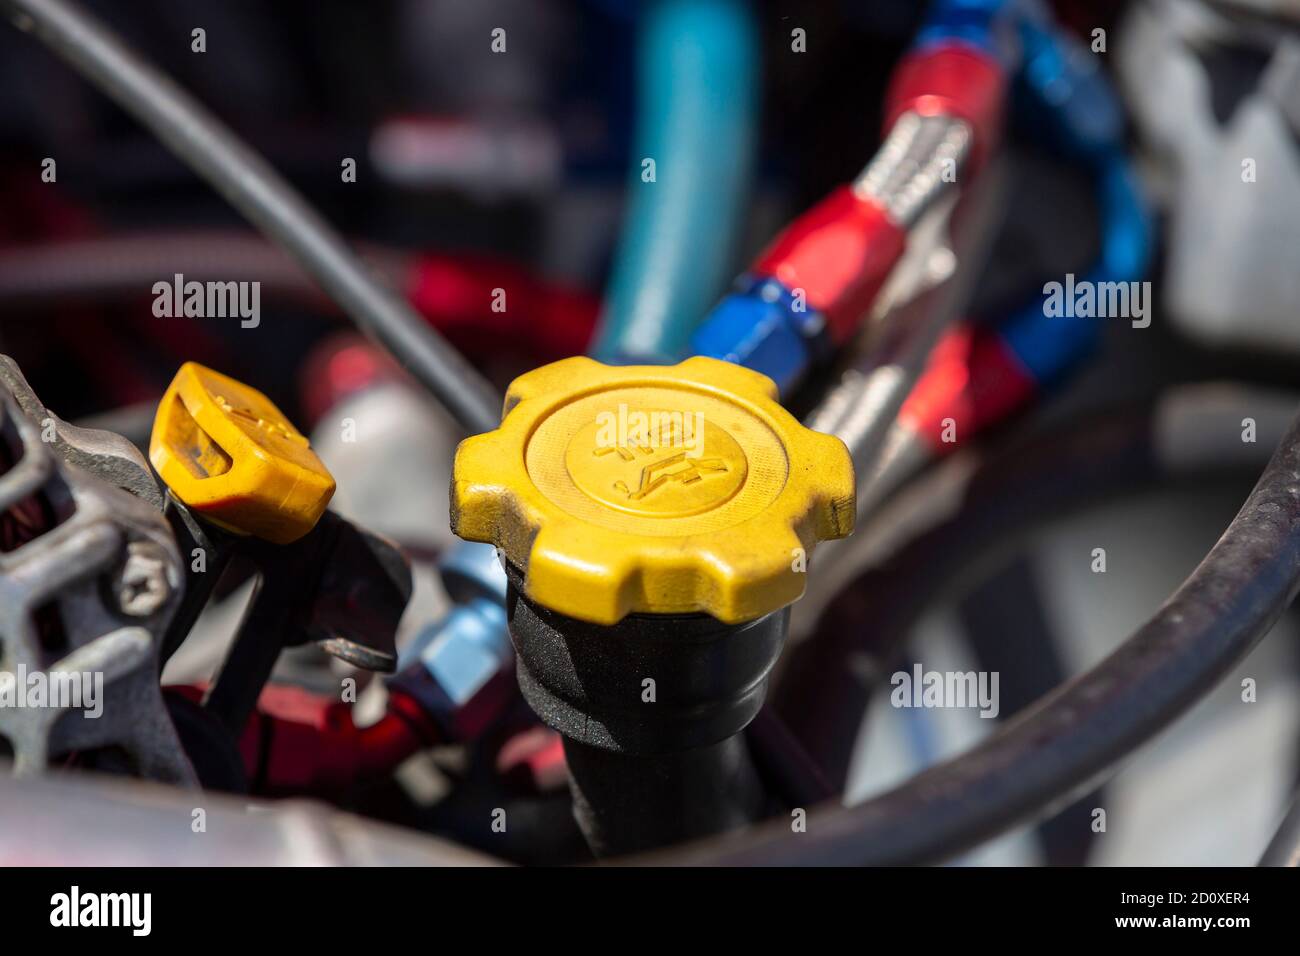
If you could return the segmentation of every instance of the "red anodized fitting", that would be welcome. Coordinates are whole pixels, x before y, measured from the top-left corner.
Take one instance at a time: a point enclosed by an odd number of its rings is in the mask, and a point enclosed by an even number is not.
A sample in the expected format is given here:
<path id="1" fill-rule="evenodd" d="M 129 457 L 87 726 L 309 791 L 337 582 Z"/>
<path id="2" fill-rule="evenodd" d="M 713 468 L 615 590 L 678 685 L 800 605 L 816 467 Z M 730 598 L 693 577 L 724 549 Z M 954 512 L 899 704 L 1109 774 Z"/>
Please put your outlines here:
<path id="1" fill-rule="evenodd" d="M 540 362 L 582 353 L 589 342 L 600 306 L 599 300 L 587 292 L 540 279 L 517 265 L 488 257 L 423 254 L 414 260 L 406 280 L 407 299 L 454 344 L 473 355 L 492 355 L 506 343 L 529 354 Z"/>
<path id="2" fill-rule="evenodd" d="M 841 345 L 853 335 L 860 320 L 868 311 L 905 249 L 906 233 L 877 202 L 842 186 L 786 228 L 757 259 L 751 274 L 778 279 L 797 299 L 801 290 L 807 305 L 825 316 L 833 344 Z M 886 132 L 909 110 L 924 116 L 949 115 L 970 124 L 973 140 L 970 169 L 975 170 L 995 144 L 1001 121 L 1005 76 L 999 61 L 978 48 L 956 40 L 926 47 L 906 55 L 895 69 L 886 101 Z"/>
<path id="3" fill-rule="evenodd" d="M 402 693 L 390 691 L 386 713 L 375 723 L 361 728 L 355 723 L 351 704 L 290 685 L 271 684 L 266 687 L 237 744 L 253 793 L 270 796 L 337 796 L 362 783 L 384 778 L 415 752 L 442 742 L 439 732 L 414 700 Z M 173 685 L 166 690 L 199 704 L 206 690 L 202 685 Z"/>
<path id="4" fill-rule="evenodd" d="M 949 331 L 935 347 L 926 368 L 899 412 L 899 424 L 921 437 L 936 455 L 950 452 L 989 425 L 1001 420 L 1031 397 L 1036 387 L 1032 376 L 996 331 L 978 328 L 964 322 Z"/>
<path id="5" fill-rule="evenodd" d="M 944 115 L 956 117 L 970 125 L 974 139 L 970 163 L 971 171 L 977 170 L 995 147 L 999 135 L 1005 94 L 1006 74 L 997 59 L 979 47 L 957 40 L 922 47 L 908 53 L 895 67 L 885 99 L 885 130 L 889 130 L 903 114 L 910 111 L 925 116 Z"/>
<path id="6" fill-rule="evenodd" d="M 869 311 L 879 291 L 902 254 L 906 241 L 906 231 L 895 224 L 879 205 L 855 194 L 850 186 L 842 186 L 788 226 L 758 258 L 751 274 L 775 278 L 797 297 L 802 290 L 808 308 L 825 316 L 833 344 L 840 345 L 852 337 L 862 316 Z"/>

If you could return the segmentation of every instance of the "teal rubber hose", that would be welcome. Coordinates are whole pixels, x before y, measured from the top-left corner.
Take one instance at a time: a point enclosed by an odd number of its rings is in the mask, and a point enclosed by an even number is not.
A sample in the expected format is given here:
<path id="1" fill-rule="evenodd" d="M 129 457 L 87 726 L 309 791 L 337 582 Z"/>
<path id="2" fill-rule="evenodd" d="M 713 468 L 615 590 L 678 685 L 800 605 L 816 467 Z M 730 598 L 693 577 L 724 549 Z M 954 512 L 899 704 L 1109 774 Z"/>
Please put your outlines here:
<path id="1" fill-rule="evenodd" d="M 613 268 L 610 289 L 590 354 L 601 361 L 618 364 L 675 362 L 687 354 L 691 332 L 726 288 L 731 277 L 733 250 L 749 190 L 757 122 L 760 62 L 758 34 L 750 4 L 744 0 L 648 0 L 639 8 L 637 52 L 638 112 L 628 210 Z M 646 159 L 654 160 L 654 181 L 648 181 Z"/>

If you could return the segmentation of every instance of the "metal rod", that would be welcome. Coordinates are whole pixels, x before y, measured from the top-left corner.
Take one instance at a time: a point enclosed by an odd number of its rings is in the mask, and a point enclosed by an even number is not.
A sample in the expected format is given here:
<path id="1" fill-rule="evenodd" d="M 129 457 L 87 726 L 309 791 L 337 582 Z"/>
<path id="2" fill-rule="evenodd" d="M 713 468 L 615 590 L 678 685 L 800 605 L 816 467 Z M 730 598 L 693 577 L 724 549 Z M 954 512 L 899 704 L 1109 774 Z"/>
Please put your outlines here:
<path id="1" fill-rule="evenodd" d="M 501 401 L 491 386 L 455 350 L 394 293 L 377 280 L 326 221 L 271 166 L 187 92 L 129 48 L 114 32 L 70 0 L 0 0 L 0 7 L 20 29 L 31 32 L 93 84 L 156 135 L 176 155 L 217 190 L 256 227 L 290 251 L 354 322 L 384 347 L 471 432 L 489 431 L 499 425 Z"/>

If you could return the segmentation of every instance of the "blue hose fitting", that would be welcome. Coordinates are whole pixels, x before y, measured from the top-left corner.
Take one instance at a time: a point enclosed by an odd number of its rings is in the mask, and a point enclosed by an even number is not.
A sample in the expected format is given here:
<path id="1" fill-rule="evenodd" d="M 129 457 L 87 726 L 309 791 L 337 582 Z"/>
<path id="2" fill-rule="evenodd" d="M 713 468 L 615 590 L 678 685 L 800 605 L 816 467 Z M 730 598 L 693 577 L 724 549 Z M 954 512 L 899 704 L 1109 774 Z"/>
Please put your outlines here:
<path id="1" fill-rule="evenodd" d="M 913 49 L 956 41 L 967 43 L 994 55 L 999 55 L 998 40 L 995 30 L 999 15 L 1010 6 L 1009 0 L 933 0 L 927 9 L 926 16 L 913 44 Z"/>
<path id="2" fill-rule="evenodd" d="M 1120 98 L 1094 55 L 1077 39 L 1053 23 L 1029 15 L 1019 19 L 1018 30 L 1022 61 L 1020 76 L 1029 100 L 1028 119 L 1043 138 L 1067 155 L 1080 158 L 1093 165 L 1104 162 L 1124 150 L 1124 115 Z"/>
<path id="3" fill-rule="evenodd" d="M 457 545 L 444 556 L 439 568 L 449 596 L 458 603 L 442 618 L 426 626 L 402 653 L 398 672 L 388 679 L 388 686 L 415 699 L 447 742 L 473 739 L 493 721 L 512 697 L 514 654 L 508 631 L 505 607 L 506 577 L 493 546 L 467 542 Z"/>
<path id="4" fill-rule="evenodd" d="M 822 315 L 799 300 L 779 281 L 771 278 L 746 276 L 741 278 L 736 290 L 717 305 L 691 339 L 693 354 L 717 358 L 759 371 L 775 381 L 783 396 L 796 386 L 810 367 L 828 354 L 830 346 L 826 323 Z"/>

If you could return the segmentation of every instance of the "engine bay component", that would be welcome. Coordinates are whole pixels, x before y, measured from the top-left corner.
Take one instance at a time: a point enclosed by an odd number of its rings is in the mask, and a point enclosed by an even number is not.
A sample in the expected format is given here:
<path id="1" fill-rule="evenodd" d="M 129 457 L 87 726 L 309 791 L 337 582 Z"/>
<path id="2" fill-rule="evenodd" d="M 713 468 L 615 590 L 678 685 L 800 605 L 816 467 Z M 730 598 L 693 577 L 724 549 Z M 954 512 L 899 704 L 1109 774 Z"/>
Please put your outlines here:
<path id="1" fill-rule="evenodd" d="M 466 541 L 451 549 L 438 567 L 445 587 L 457 604 L 444 618 L 423 628 L 403 651 L 403 667 L 387 681 L 390 695 L 403 695 L 419 703 L 419 710 L 437 725 L 442 741 L 470 741 L 480 736 L 503 710 L 512 696 L 514 656 L 506 627 L 507 578 L 494 549 Z"/>
<path id="2" fill-rule="evenodd" d="M 671 366 L 606 366 L 582 356 L 547 365 L 517 378 L 508 390 L 500 429 L 465 440 L 457 451 L 452 490 L 452 528 L 464 539 L 494 543 L 525 576 L 527 595 L 553 611 L 611 626 L 630 613 L 665 614 L 707 613 L 729 624 L 752 620 L 795 601 L 804 591 L 804 559 L 818 541 L 846 536 L 853 529 L 854 499 L 852 468 L 841 440 L 804 428 L 775 401 L 775 383 L 761 374 L 702 356 Z"/>
<path id="3" fill-rule="evenodd" d="M 391 543 L 326 510 L 335 482 L 302 435 L 264 395 L 236 380 L 191 362 L 182 366 L 159 405 L 149 452 L 169 490 L 168 513 L 177 537 L 194 556 L 185 603 L 164 645 L 169 654 L 182 642 L 230 559 L 238 553 L 257 568 L 258 584 L 214 682 L 203 700 L 203 708 L 238 740 L 283 649 L 314 641 L 329 654 L 362 669 L 390 672 L 396 668 L 396 629 L 411 592 L 410 568 L 402 552 Z"/>
<path id="4" fill-rule="evenodd" d="M 129 492 L 160 510 L 163 504 L 163 496 L 145 458 L 130 441 L 110 431 L 101 429 L 85 428 L 70 424 L 48 410 L 32 390 L 17 363 L 10 356 L 0 355 L 0 383 L 11 395 L 25 415 L 44 429 L 51 428 L 62 460 Z"/>
<path id="5" fill-rule="evenodd" d="M 0 573 L 0 861 L 221 863 L 502 862 L 524 865 L 1118 864 L 1300 861 L 1294 771 L 1300 703 L 1293 604 L 1300 582 L 1300 454 L 1290 245 L 1300 213 L 1298 20 L 1275 3 L 1216 0 L 955 0 L 787 5 L 751 0 L 412 0 L 378 5 L 312 0 L 309 12 L 213 0 L 0 0 L 0 140 Z M 344 895 L 329 877 L 339 916 L 282 922 L 373 931 L 370 910 L 430 905 L 430 886 Z M 244 892 L 231 921 L 245 938 L 258 906 L 299 913 L 289 893 Z M 186 916 L 168 892 L 158 899 L 160 921 Z M 302 797 L 332 810 L 276 809 Z"/>
<path id="6" fill-rule="evenodd" d="M 757 713 L 787 630 L 786 606 L 802 594 L 808 555 L 818 541 L 848 535 L 855 517 L 852 464 L 841 440 L 805 429 L 775 402 L 776 384 L 757 373 L 701 356 L 670 367 L 608 367 L 586 358 L 571 358 L 527 373 L 510 385 L 501 429 L 463 441 L 456 455 L 452 496 L 452 529 L 469 540 L 495 543 L 505 559 L 510 587 L 506 602 L 522 694 L 543 721 L 563 735 L 578 824 L 597 856 L 630 853 L 734 828 L 760 818 L 766 799 L 741 733 Z"/>
<path id="7" fill-rule="evenodd" d="M 160 638 L 177 604 L 182 584 L 180 557 L 163 516 L 152 504 L 92 475 L 73 462 L 87 462 L 87 448 L 109 448 L 107 473 L 127 487 L 148 488 L 153 479 L 145 469 L 128 478 L 122 473 L 132 460 L 116 439 L 81 429 L 59 431 L 52 416 L 44 418 L 54 440 L 43 440 L 42 428 L 20 409 L 44 409 L 6 356 L 0 364 L 6 371 L 0 423 L 0 512 L 6 528 L 0 573 L 0 732 L 13 748 L 15 773 L 32 775 L 62 763 L 102 768 L 189 786 L 196 780 L 167 712 L 158 683 Z"/>
<path id="8" fill-rule="evenodd" d="M 1000 135 L 1006 77 L 994 38 L 1002 12 L 1000 4 L 940 5 L 912 48 L 894 68 L 885 100 L 885 136 L 876 154 L 850 185 L 842 185 L 775 237 L 698 328 L 691 342 L 695 352 L 753 368 L 775 379 L 783 395 L 790 395 L 807 375 L 855 337 L 861 325 L 889 304 L 881 294 L 889 291 L 908 248 L 925 242 L 916 238 L 926 215 L 967 190 L 987 161 Z"/>
<path id="9" fill-rule="evenodd" d="M 238 534 L 255 536 L 279 544 L 288 544 L 308 534 L 325 511 L 336 484 L 304 437 L 260 391 L 191 361 L 182 366 L 161 401 L 150 445 L 150 457 L 160 476 L 179 501 L 214 524 Z"/>

